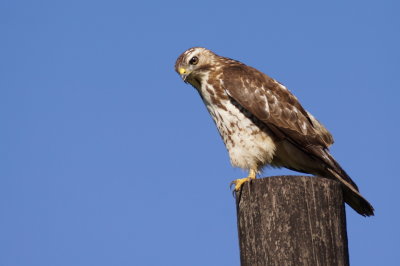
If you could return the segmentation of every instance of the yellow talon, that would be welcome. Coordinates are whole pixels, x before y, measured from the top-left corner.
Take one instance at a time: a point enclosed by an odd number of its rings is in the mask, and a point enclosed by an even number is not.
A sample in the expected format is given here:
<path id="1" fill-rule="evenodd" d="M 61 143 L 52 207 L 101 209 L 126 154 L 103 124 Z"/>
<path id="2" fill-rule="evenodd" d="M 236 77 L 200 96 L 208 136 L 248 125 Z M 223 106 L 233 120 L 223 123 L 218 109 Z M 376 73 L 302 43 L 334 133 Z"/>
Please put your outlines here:
<path id="1" fill-rule="evenodd" d="M 252 169 L 250 169 L 248 177 L 239 179 L 237 179 L 231 182 L 231 185 L 235 184 L 235 191 L 239 191 L 244 183 L 256 178 L 256 171 Z"/>
<path id="2" fill-rule="evenodd" d="M 248 177 L 245 178 L 237 179 L 233 181 L 232 180 L 232 184 L 236 185 L 235 186 L 235 191 L 239 191 L 244 183 L 250 181 L 250 178 Z"/>

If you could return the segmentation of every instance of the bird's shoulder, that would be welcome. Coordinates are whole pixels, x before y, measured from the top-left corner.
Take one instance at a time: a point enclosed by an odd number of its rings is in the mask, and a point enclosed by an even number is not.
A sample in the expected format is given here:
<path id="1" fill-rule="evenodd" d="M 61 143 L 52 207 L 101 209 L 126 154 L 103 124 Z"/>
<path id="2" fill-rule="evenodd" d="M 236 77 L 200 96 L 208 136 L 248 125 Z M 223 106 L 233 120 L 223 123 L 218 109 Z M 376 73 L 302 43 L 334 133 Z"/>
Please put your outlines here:
<path id="1" fill-rule="evenodd" d="M 331 135 L 322 124 L 306 111 L 295 96 L 283 85 L 274 79 L 254 68 L 234 60 L 227 60 L 223 67 L 220 69 L 222 77 L 222 84 L 228 95 L 263 122 L 270 125 L 279 133 L 291 138 L 297 139 L 298 141 L 303 140 L 307 143 L 317 144 L 327 147 L 333 143 L 333 139 Z"/>

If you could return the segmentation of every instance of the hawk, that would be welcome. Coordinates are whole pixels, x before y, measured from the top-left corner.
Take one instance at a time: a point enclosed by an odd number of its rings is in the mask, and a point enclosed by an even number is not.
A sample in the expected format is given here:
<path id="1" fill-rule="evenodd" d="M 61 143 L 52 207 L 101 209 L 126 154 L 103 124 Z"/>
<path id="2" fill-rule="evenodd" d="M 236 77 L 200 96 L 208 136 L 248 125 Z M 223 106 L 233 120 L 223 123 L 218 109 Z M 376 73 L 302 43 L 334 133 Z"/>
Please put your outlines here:
<path id="1" fill-rule="evenodd" d="M 232 165 L 249 171 L 248 177 L 233 181 L 236 190 L 240 189 L 243 183 L 255 178 L 264 166 L 283 167 L 296 171 L 335 179 L 341 182 L 345 202 L 361 215 L 366 216 L 374 215 L 374 210 L 370 203 L 361 196 L 357 186 L 349 176 L 336 161 L 329 152 L 329 146 L 333 144 L 333 137 L 323 125 L 312 115 L 304 109 L 296 97 L 282 84 L 254 68 L 232 59 L 220 56 L 205 48 L 195 47 L 187 50 L 178 57 L 175 65 L 175 69 L 185 82 L 191 84 L 199 93 L 207 109 L 215 123 L 228 151 Z"/>

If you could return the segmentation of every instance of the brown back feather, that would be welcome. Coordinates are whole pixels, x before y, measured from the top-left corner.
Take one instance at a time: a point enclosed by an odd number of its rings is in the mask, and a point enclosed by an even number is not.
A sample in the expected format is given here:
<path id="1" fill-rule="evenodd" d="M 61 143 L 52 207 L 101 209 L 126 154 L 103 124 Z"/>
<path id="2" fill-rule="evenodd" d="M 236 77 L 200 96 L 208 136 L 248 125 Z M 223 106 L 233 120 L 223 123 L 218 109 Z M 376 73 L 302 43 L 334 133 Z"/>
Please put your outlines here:
<path id="1" fill-rule="evenodd" d="M 300 146 L 317 145 L 326 148 L 333 143 L 333 138 L 325 128 L 319 123 L 314 125 L 313 121 L 317 121 L 313 117 L 311 118 L 307 112 L 300 104 L 296 97 L 288 90 L 276 81 L 259 71 L 236 61 L 233 62 L 222 69 L 223 73 L 223 86 L 227 93 L 231 97 L 265 124 L 280 138 L 288 138 Z"/>

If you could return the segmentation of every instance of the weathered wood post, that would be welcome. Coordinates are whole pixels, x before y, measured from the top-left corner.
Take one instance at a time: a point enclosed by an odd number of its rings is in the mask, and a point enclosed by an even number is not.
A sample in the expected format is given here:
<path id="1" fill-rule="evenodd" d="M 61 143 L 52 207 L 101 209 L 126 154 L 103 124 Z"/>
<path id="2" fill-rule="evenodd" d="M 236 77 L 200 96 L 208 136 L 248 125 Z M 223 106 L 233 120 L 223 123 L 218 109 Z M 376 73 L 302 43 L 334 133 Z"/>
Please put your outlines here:
<path id="1" fill-rule="evenodd" d="M 336 181 L 320 177 L 298 176 L 279 176 L 253 180 L 244 184 L 241 191 L 236 192 L 236 198 L 240 251 L 241 266 L 294 265 L 319 265 L 323 266 L 338 265 L 349 265 L 346 225 L 345 209 L 340 184 Z"/>

